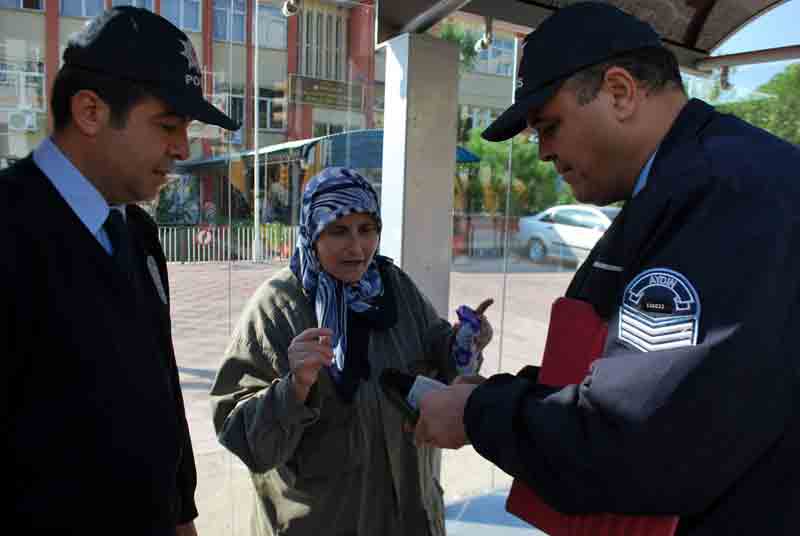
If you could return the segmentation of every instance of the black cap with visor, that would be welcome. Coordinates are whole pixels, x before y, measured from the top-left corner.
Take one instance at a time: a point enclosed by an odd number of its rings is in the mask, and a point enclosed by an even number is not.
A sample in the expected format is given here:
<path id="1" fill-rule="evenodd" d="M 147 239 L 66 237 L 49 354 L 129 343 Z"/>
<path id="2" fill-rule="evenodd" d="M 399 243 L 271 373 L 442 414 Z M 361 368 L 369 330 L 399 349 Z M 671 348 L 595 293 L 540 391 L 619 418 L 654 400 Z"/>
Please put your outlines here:
<path id="1" fill-rule="evenodd" d="M 560 9 L 544 21 L 532 32 L 527 35 L 522 44 L 522 55 L 519 68 L 514 104 L 506 110 L 481 134 L 488 141 L 502 141 L 510 138 L 526 129 L 528 112 L 541 108 L 552 98 L 566 79 L 584 69 L 637 49 L 663 46 L 660 37 L 650 25 L 608 4 L 593 2 L 582 2 Z"/>
<path id="2" fill-rule="evenodd" d="M 203 95 L 203 74 L 193 46 L 187 35 L 166 19 L 146 9 L 127 6 L 120 6 L 111 8 L 90 21 L 84 29 L 71 37 L 63 56 L 64 64 L 139 84 L 163 100 L 176 114 L 234 131 L 240 128 L 239 124 L 205 99 Z"/>

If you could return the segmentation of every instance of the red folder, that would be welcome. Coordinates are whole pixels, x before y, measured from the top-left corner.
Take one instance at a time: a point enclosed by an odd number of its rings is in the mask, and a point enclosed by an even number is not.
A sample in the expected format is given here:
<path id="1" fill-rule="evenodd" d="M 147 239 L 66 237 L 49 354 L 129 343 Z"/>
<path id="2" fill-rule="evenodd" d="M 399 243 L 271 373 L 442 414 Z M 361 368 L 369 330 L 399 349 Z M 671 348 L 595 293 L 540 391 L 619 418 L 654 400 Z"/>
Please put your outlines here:
<path id="1" fill-rule="evenodd" d="M 580 383 L 589 371 L 589 365 L 603 352 L 608 330 L 607 323 L 596 314 L 591 304 L 583 301 L 561 297 L 553 303 L 544 353 L 538 379 L 539 383 L 554 386 L 561 386 Z M 680 518 L 673 516 L 630 516 L 604 513 L 600 514 L 572 515 L 563 514 L 549 506 L 530 488 L 521 481 L 514 479 L 506 505 L 507 511 L 542 530 L 551 536 L 673 536 Z"/>

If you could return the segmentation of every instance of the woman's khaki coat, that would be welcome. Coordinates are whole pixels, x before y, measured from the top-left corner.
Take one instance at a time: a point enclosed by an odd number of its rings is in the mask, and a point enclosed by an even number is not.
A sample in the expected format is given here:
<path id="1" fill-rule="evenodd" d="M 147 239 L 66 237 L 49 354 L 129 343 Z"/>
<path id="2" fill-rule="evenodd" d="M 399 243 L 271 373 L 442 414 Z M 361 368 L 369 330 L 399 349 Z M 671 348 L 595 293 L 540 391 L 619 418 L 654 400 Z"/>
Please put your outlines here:
<path id="1" fill-rule="evenodd" d="M 299 536 L 369 536 L 444 535 L 443 498 L 437 475 L 441 457 L 438 449 L 414 446 L 411 435 L 403 431 L 403 416 L 383 394 L 376 379 L 386 367 L 452 379 L 455 373 L 449 351 L 452 327 L 440 317 L 408 276 L 389 262 L 382 267 L 383 282 L 391 286 L 398 311 L 398 322 L 386 331 L 371 331 L 368 354 L 371 370 L 370 379 L 360 385 L 353 405 L 341 403 L 328 374 L 323 370 L 305 405 L 297 402 L 291 388 L 287 349 L 292 339 L 307 328 L 318 326 L 313 305 L 288 267 L 263 284 L 251 298 L 238 323 L 211 392 L 214 422 L 220 441 L 249 467 L 257 496 L 252 534 Z"/>

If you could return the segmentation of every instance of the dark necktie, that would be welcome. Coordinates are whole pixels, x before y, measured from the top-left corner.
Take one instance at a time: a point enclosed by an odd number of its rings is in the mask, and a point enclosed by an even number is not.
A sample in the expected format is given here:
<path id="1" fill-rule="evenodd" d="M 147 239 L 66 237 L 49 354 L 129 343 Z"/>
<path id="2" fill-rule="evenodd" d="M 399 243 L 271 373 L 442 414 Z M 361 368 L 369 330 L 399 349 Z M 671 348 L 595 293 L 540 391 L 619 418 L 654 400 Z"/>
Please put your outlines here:
<path id="1" fill-rule="evenodd" d="M 129 232 L 127 224 L 120 211 L 115 209 L 111 209 L 109 215 L 104 224 L 104 226 L 111 242 L 113 251 L 112 257 L 120 269 L 126 276 L 130 278 L 132 273 L 132 252 Z"/>

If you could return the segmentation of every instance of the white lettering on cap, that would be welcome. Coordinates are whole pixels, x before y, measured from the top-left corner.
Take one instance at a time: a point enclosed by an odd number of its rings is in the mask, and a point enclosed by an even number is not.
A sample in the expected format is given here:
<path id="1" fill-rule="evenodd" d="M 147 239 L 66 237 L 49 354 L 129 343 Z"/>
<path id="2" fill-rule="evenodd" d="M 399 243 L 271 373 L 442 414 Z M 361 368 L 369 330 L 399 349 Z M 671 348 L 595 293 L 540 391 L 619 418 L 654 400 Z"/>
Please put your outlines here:
<path id="1" fill-rule="evenodd" d="M 186 58 L 188 65 L 188 69 L 196 71 L 199 73 L 201 70 L 197 56 L 191 42 L 187 39 L 185 40 L 181 40 L 180 42 L 184 49 L 179 53 Z M 187 81 L 188 84 L 188 78 Z"/>

